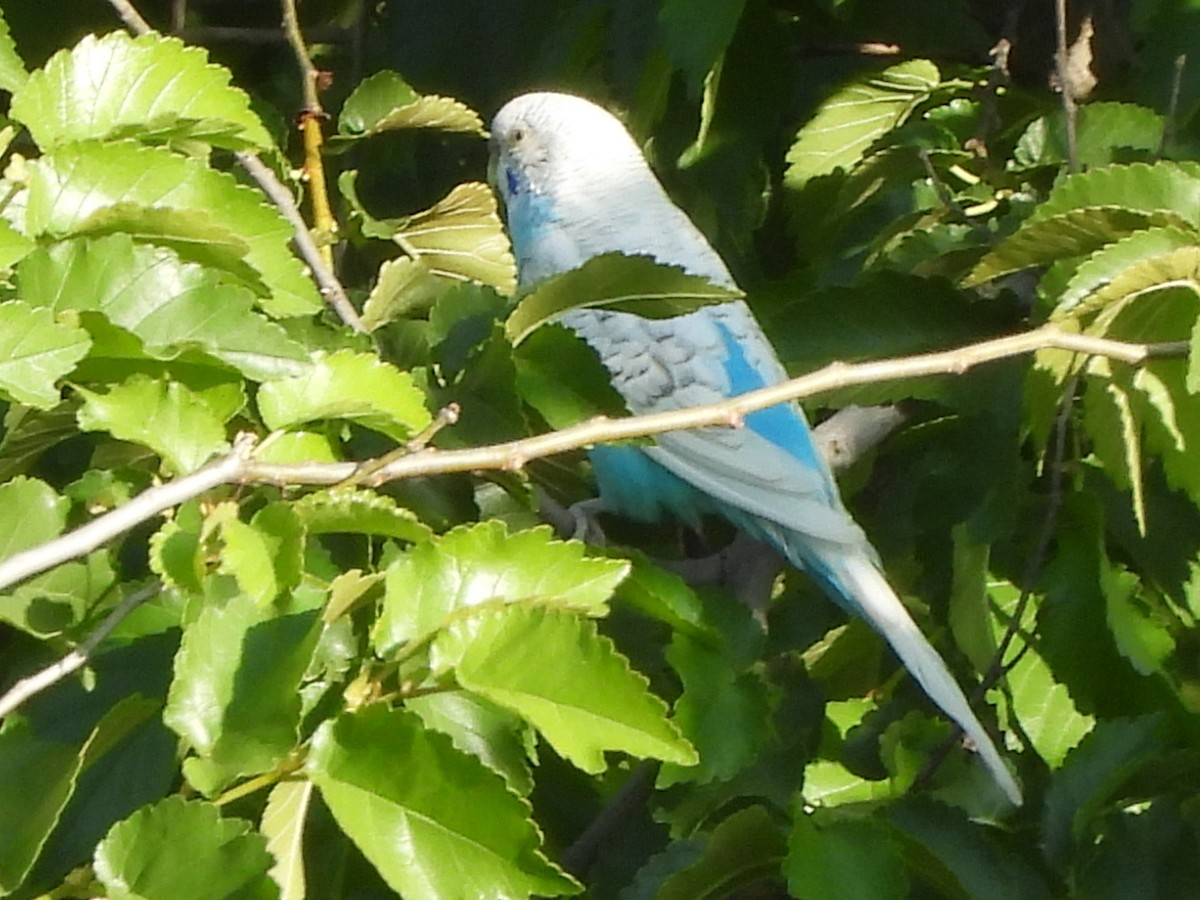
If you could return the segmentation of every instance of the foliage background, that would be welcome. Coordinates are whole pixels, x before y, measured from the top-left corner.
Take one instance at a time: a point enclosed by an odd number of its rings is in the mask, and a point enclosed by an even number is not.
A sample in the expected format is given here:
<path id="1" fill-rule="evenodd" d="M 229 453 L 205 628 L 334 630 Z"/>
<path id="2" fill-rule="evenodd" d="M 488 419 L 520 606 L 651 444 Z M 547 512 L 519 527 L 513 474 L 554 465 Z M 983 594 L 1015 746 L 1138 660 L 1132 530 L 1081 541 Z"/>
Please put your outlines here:
<path id="1" fill-rule="evenodd" d="M 965 684 L 979 684 L 1028 797 L 1010 810 L 868 629 L 846 620 L 796 572 L 785 573 L 763 627 L 718 588 L 692 589 L 639 553 L 698 552 L 696 536 L 609 523 L 610 549 L 554 540 L 535 515 L 534 481 L 563 504 L 591 493 L 583 454 L 568 453 L 512 471 L 441 474 L 367 488 L 259 483 L 220 487 L 122 531 L 102 547 L 0 594 L 0 685 L 6 688 L 76 648 L 127 597 L 142 599 L 79 672 L 26 702 L 0 725 L 0 894 L 22 897 L 514 897 L 581 892 L 597 897 L 1197 897 L 1200 486 L 1198 376 L 1180 355 L 1138 365 L 1048 350 L 966 373 L 842 390 L 809 402 L 815 414 L 851 403 L 900 403 L 908 423 L 842 477 L 843 490 L 913 612 Z M 430 438 L 447 450 L 521 438 L 611 407 L 580 347 L 553 327 L 510 341 L 511 270 L 484 178 L 487 150 L 478 119 L 528 88 L 575 90 L 621 111 L 671 191 L 727 258 L 790 370 L 951 347 L 1044 325 L 1118 341 L 1192 341 L 1197 315 L 1200 69 L 1185 56 L 1200 38 L 1200 7 L 1186 0 L 1069 3 L 1064 66 L 1056 67 L 1053 4 L 834 0 L 409 0 L 306 0 L 299 12 L 326 84 L 323 159 L 334 194 L 336 270 L 374 331 L 356 335 L 329 313 L 288 245 L 289 231 L 234 163 L 231 151 L 257 150 L 312 214 L 296 117 L 306 100 L 273 2 L 144 3 L 140 10 L 162 30 L 183 10 L 180 34 L 220 68 L 175 40 L 122 38 L 113 8 L 100 0 L 4 1 L 0 80 L 8 105 L 0 315 L 0 557 L 39 546 L 256 435 L 262 464 L 368 459 L 423 434 L 445 403 L 461 405 L 460 420 Z M 604 263 L 620 288 L 671 278 L 701 303 L 703 287 L 615 261 Z M 581 287 L 567 281 L 521 309 L 534 324 Z M 1073 147 L 1062 92 L 1079 102 Z"/>

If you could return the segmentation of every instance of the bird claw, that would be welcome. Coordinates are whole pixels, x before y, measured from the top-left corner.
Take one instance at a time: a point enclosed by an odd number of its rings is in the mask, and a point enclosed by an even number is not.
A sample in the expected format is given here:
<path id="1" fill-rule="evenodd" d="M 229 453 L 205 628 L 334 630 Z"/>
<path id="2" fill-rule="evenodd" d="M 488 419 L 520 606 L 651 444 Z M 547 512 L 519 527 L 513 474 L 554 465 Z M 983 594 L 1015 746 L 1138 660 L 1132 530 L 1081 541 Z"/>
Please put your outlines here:
<path id="1" fill-rule="evenodd" d="M 578 502 L 568 507 L 564 507 L 539 489 L 537 493 L 538 512 L 542 519 L 551 525 L 560 538 L 578 540 L 596 546 L 606 546 L 607 540 L 598 522 L 598 514 L 607 510 L 601 498 L 594 498 Z"/>
<path id="2" fill-rule="evenodd" d="M 602 498 L 593 498 L 573 504 L 567 508 L 566 512 L 573 522 L 573 528 L 571 532 L 571 538 L 595 546 L 603 546 L 607 545 L 607 539 L 599 523 L 598 515 L 607 510 Z"/>

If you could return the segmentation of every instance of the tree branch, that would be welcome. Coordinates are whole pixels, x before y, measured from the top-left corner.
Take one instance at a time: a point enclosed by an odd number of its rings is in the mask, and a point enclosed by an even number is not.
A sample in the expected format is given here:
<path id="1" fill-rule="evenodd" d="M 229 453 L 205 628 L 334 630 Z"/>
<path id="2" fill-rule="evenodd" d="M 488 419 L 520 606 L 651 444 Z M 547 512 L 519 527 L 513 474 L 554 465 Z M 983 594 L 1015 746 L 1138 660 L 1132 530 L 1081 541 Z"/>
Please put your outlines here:
<path id="1" fill-rule="evenodd" d="M 978 365 L 1046 349 L 1057 349 L 1092 356 L 1103 356 L 1137 366 L 1155 358 L 1187 356 L 1188 341 L 1147 344 L 1123 342 L 1062 331 L 1052 324 L 1034 330 L 973 344 L 956 349 L 859 364 L 835 363 L 813 373 L 713 404 L 614 420 L 599 418 L 555 432 L 484 447 L 445 451 L 430 447 L 390 461 L 363 481 L 371 486 L 402 479 L 443 474 L 487 470 L 516 471 L 533 460 L 598 444 L 648 437 L 669 431 L 705 427 L 739 427 L 747 414 L 760 409 L 846 387 L 940 374 L 961 374 Z M 259 462 L 250 457 L 255 438 L 246 434 L 238 440 L 233 451 L 185 477 L 145 491 L 135 499 L 65 535 L 0 562 L 0 590 L 61 563 L 87 554 L 107 541 L 162 512 L 222 484 L 334 485 L 351 478 L 372 462 L 275 464 Z"/>
<path id="2" fill-rule="evenodd" d="M 0 720 L 12 713 L 26 701 L 84 666 L 92 653 L 120 622 L 141 604 L 159 593 L 162 586 L 160 582 L 156 581 L 126 597 L 80 645 L 60 659 L 40 671 L 19 680 L 0 698 Z"/>

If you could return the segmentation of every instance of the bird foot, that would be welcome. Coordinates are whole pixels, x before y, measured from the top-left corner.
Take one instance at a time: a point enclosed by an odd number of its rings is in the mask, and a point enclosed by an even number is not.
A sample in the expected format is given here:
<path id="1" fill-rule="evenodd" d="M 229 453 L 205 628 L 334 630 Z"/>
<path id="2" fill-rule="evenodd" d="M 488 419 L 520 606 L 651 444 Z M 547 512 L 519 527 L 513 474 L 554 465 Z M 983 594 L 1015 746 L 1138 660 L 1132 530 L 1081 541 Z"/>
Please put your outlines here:
<path id="1" fill-rule="evenodd" d="M 537 495 L 538 511 L 541 518 L 552 526 L 560 538 L 579 540 L 595 546 L 605 546 L 608 542 L 598 520 L 598 515 L 607 510 L 601 498 L 592 498 L 565 507 L 539 490 Z"/>

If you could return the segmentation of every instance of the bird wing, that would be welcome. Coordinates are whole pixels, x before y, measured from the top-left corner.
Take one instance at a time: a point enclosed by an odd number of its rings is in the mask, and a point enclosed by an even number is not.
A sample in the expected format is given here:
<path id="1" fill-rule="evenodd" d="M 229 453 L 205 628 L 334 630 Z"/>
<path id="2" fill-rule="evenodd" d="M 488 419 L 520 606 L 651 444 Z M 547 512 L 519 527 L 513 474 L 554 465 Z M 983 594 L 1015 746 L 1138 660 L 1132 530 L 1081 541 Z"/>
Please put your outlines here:
<path id="1" fill-rule="evenodd" d="M 651 459 L 724 506 L 810 538 L 835 544 L 869 548 L 865 535 L 845 511 L 824 460 L 813 443 L 807 423 L 796 403 L 786 403 L 747 415 L 741 428 L 710 427 L 658 434 L 654 446 L 641 448 Z M 685 316 L 656 320 L 608 310 L 574 310 L 562 320 L 594 348 L 612 376 L 614 385 L 634 413 L 660 412 L 720 401 L 783 380 L 787 376 L 745 304 L 738 301 L 703 308 Z"/>

